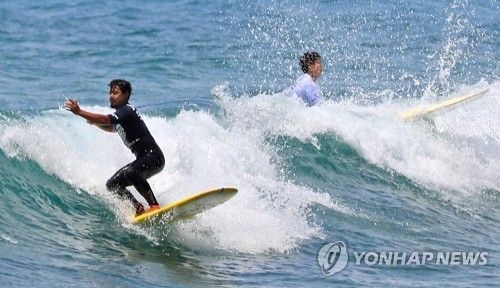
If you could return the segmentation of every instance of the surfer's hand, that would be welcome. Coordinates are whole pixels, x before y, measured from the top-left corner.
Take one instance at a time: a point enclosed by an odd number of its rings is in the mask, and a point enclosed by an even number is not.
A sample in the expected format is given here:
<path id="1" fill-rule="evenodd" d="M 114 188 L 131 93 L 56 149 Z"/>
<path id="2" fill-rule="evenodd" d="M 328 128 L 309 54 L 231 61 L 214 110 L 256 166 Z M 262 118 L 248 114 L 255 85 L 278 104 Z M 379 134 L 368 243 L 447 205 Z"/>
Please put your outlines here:
<path id="1" fill-rule="evenodd" d="M 75 99 L 68 98 L 66 102 L 64 103 L 65 107 L 66 110 L 70 111 L 75 114 L 77 115 L 79 114 L 81 110 L 78 103 Z"/>

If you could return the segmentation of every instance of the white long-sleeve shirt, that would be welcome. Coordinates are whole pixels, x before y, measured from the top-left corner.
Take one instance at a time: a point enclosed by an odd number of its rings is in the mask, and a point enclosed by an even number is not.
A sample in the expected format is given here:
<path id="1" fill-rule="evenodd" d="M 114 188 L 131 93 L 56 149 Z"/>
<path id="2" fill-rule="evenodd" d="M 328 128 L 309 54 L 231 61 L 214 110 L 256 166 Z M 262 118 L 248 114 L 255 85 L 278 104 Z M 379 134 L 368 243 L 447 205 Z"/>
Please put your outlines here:
<path id="1" fill-rule="evenodd" d="M 314 106 L 324 101 L 325 100 L 318 84 L 315 83 L 315 82 L 309 74 L 305 73 L 297 79 L 292 88 L 293 92 L 301 99 L 305 102 L 307 106 Z"/>

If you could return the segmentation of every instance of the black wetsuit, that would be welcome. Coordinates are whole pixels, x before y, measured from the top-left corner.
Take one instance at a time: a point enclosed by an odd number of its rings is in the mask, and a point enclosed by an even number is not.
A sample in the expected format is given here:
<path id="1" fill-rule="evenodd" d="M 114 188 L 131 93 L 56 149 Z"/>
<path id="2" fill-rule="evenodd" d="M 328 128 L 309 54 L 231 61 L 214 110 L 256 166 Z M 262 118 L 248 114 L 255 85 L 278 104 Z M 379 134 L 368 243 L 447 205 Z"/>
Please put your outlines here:
<path id="1" fill-rule="evenodd" d="M 115 131 L 119 133 L 124 143 L 136 156 L 136 160 L 128 164 L 119 170 L 107 181 L 106 185 L 109 190 L 132 202 L 135 208 L 139 208 L 141 205 L 125 187 L 133 185 L 140 194 L 145 198 L 149 205 L 159 205 L 147 180 L 150 177 L 160 172 L 163 168 L 165 164 L 164 155 L 149 131 L 147 127 L 135 108 L 127 103 L 115 111 L 115 113 L 108 115 Z"/>

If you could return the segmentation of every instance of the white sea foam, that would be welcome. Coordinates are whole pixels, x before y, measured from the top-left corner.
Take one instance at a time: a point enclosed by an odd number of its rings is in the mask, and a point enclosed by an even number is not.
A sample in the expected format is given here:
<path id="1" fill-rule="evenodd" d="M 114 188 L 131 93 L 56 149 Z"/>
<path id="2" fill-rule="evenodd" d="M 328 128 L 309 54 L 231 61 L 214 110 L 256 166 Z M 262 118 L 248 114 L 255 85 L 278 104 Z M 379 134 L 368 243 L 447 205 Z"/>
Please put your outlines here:
<path id="1" fill-rule="evenodd" d="M 4 240 L 10 243 L 14 244 L 18 244 L 18 241 L 9 236 L 5 234 L 1 234 L 0 237 Z"/>
<path id="2" fill-rule="evenodd" d="M 301 140 L 315 142 L 315 134 L 320 133 L 331 133 L 339 136 L 353 147 L 369 161 L 381 167 L 392 169 L 423 185 L 431 188 L 458 191 L 468 194 L 487 189 L 499 190 L 500 152 L 499 111 L 499 81 L 490 86 L 490 92 L 481 99 L 457 110 L 436 118 L 436 127 L 420 123 L 407 123 L 396 117 L 397 113 L 418 103 L 392 103 L 388 101 L 378 105 L 369 107 L 356 105 L 354 100 L 339 103 L 328 102 L 323 105 L 310 108 L 305 107 L 295 99 L 289 98 L 281 94 L 269 95 L 259 95 L 255 97 L 234 99 L 219 91 L 221 100 L 235 126 L 248 130 L 247 126 L 258 131 L 257 136 L 271 133 L 296 137 Z M 444 98 L 461 96 L 484 88 L 485 82 L 476 85 L 460 87 L 455 93 Z"/>
<path id="3" fill-rule="evenodd" d="M 320 235 L 322 230 L 308 220 L 307 207 L 314 202 L 336 209 L 344 209 L 325 193 L 316 192 L 309 188 L 295 185 L 283 178 L 278 167 L 272 160 L 274 153 L 250 130 L 239 130 L 239 126 L 219 120 L 207 112 L 183 111 L 173 119 L 143 116 L 145 121 L 165 154 L 166 164 L 163 171 L 149 180 L 160 204 L 164 205 L 202 191 L 223 187 L 238 187 L 239 193 L 225 204 L 197 217 L 197 221 L 180 223 L 183 229 L 178 229 L 177 236 L 184 241 L 201 241 L 219 249 L 252 253 L 265 253 L 269 251 L 286 252 L 298 247 L 301 240 Z M 103 184 L 116 170 L 133 160 L 133 156 L 124 146 L 117 134 L 103 132 L 63 109 L 48 111 L 31 119 L 7 124 L 0 135 L 0 147 L 9 157 L 24 157 L 34 160 L 46 171 L 58 177 L 76 188 L 105 198 L 110 197 Z M 116 206 L 116 201 L 111 201 L 111 206 L 125 222 L 131 220 L 123 212 L 126 208 Z M 88 110 L 107 114 L 109 109 L 101 107 L 82 107 Z M 210 230 L 210 237 L 198 237 L 205 234 Z M 132 192 L 138 197 L 137 192 L 132 188 Z"/>
<path id="4" fill-rule="evenodd" d="M 306 108 L 299 100 L 279 94 L 235 98 L 225 93 L 224 86 L 215 87 L 214 92 L 227 118 L 220 119 L 205 111 L 183 111 L 174 118 L 143 117 L 165 154 L 166 166 L 161 173 L 151 178 L 150 182 L 160 202 L 164 205 L 199 192 L 220 187 L 238 187 L 239 193 L 228 202 L 196 217 L 196 221 L 186 221 L 177 224 L 171 237 L 190 244 L 246 253 L 286 252 L 297 248 L 302 240 L 322 236 L 321 228 L 312 223 L 307 208 L 315 202 L 343 213 L 353 213 L 326 193 L 292 183 L 293 179 L 286 179 L 273 148 L 263 140 L 269 135 L 286 135 L 314 143 L 317 133 L 330 133 L 338 136 L 353 147 L 365 158 L 376 165 L 393 170 L 427 187 L 473 194 L 484 189 L 500 190 L 498 175 L 500 168 L 498 117 L 499 113 L 498 83 L 490 84 L 490 93 L 475 103 L 436 119 L 436 130 L 424 125 L 406 123 L 395 115 L 415 103 L 386 103 L 375 106 L 359 106 L 350 101 L 340 103 L 328 102 L 321 106 Z M 133 155 L 126 149 L 117 135 L 103 132 L 64 110 L 52 110 L 27 120 L 1 122 L 0 147 L 10 157 L 24 157 L 34 160 L 46 171 L 89 194 L 110 197 L 103 184 L 115 171 L 133 159 Z M 477 88 L 468 86 L 459 89 L 452 97 L 467 93 Z M 110 109 L 101 107 L 83 107 L 94 112 L 109 113 Z M 121 208 L 111 204 L 125 222 L 129 220 Z"/>

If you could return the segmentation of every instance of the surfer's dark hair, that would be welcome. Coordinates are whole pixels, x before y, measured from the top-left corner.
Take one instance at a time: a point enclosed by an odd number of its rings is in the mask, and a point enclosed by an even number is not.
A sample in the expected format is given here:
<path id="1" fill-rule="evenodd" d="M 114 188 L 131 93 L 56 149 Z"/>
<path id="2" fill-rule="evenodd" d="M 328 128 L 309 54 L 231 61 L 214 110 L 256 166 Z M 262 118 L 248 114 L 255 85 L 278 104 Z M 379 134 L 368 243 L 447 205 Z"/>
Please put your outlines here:
<path id="1" fill-rule="evenodd" d="M 109 83 L 110 91 L 111 92 L 117 86 L 119 87 L 123 94 L 128 92 L 129 96 L 129 98 L 132 93 L 132 88 L 130 82 L 127 81 L 122 79 L 114 79 Z"/>
<path id="2" fill-rule="evenodd" d="M 316 60 L 321 58 L 321 57 L 317 52 L 311 51 L 306 51 L 300 58 L 299 63 L 303 72 L 306 73 L 308 72 L 308 65 L 316 62 Z"/>

